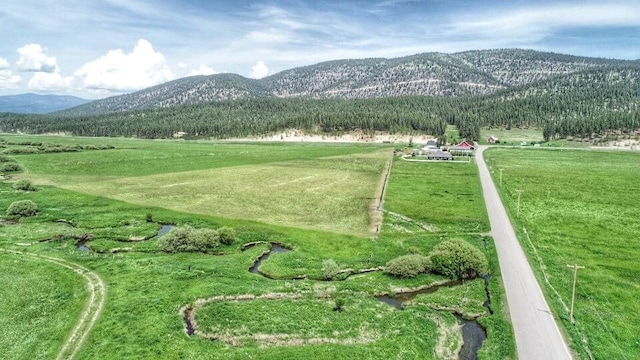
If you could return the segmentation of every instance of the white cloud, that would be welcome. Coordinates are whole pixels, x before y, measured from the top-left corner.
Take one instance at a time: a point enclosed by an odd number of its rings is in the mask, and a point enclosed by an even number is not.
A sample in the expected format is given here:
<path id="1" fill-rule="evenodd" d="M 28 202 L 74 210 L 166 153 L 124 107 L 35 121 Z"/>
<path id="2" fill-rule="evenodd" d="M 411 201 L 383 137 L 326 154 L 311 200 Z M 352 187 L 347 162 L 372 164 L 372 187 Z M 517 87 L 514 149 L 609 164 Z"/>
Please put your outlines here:
<path id="1" fill-rule="evenodd" d="M 38 44 L 29 44 L 17 49 L 17 51 L 20 55 L 19 59 L 16 64 L 21 71 L 43 72 L 52 73 L 56 71 L 57 67 L 57 62 L 55 57 L 47 56 L 44 52 L 45 50 Z"/>
<path id="2" fill-rule="evenodd" d="M 265 63 L 263 62 L 265 61 L 260 60 L 251 68 L 252 70 L 249 76 L 252 78 L 259 79 L 264 77 L 268 75 L 269 73 L 269 69 Z"/>
<path id="3" fill-rule="evenodd" d="M 11 68 L 8 62 L 8 61 L 3 58 L 0 57 L 0 70 L 3 70 Z"/>
<path id="4" fill-rule="evenodd" d="M 558 5 L 520 8 L 516 10 L 487 13 L 483 15 L 463 18 L 451 24 L 452 35 L 472 35 L 476 38 L 481 37 L 493 38 L 497 36 L 503 39 L 519 39 L 527 41 L 536 41 L 559 29 L 571 27 L 618 26 L 640 26 L 640 5 L 604 4 L 560 4 Z"/>
<path id="5" fill-rule="evenodd" d="M 39 72 L 35 73 L 28 83 L 28 88 L 33 91 L 50 92 L 55 92 L 64 91 L 68 90 L 73 80 L 73 77 L 64 77 L 57 71 L 53 73 Z"/>
<path id="6" fill-rule="evenodd" d="M 208 66 L 204 64 L 200 64 L 199 68 L 192 70 L 189 74 L 189 76 L 202 75 L 209 75 L 215 74 L 219 73 Z"/>
<path id="7" fill-rule="evenodd" d="M 140 39 L 131 53 L 125 53 L 120 49 L 110 51 L 105 55 L 98 59 L 83 65 L 75 74 L 79 79 L 84 87 L 91 89 L 101 89 L 118 92 L 138 90 L 172 80 L 175 78 L 164 57 L 160 52 L 156 52 L 147 40 Z"/>
<path id="8" fill-rule="evenodd" d="M 19 88 L 18 87 L 22 80 L 20 76 L 13 74 L 11 70 L 7 69 L 0 69 L 0 89 L 6 90 Z"/>

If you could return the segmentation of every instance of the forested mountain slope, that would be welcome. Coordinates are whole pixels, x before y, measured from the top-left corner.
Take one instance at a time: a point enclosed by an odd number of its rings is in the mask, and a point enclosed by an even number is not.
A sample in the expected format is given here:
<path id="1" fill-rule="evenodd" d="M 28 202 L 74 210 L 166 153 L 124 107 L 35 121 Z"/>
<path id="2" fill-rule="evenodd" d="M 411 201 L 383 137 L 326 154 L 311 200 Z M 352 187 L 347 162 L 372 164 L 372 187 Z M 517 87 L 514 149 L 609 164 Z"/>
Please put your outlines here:
<path id="1" fill-rule="evenodd" d="M 180 131 L 190 137 L 207 137 L 224 138 L 273 133 L 294 128 L 319 133 L 331 133 L 355 130 L 369 132 L 422 132 L 443 138 L 447 124 L 456 124 L 462 137 L 478 140 L 481 126 L 531 126 L 544 129 L 545 138 L 572 136 L 585 136 L 612 130 L 629 131 L 640 129 L 640 64 L 630 62 L 620 65 L 601 66 L 533 83 L 500 90 L 488 95 L 456 97 L 413 96 L 393 97 L 376 97 L 368 99 L 313 99 L 293 97 L 283 98 L 261 97 L 146 109 L 98 115 L 70 116 L 0 114 L 0 132 L 18 132 L 37 133 L 60 132 L 86 136 L 129 136 L 147 138 L 169 138 Z"/>
<path id="2" fill-rule="evenodd" d="M 61 112 L 60 115 L 85 115 L 193 104 L 211 101 L 264 98 L 283 98 L 296 97 L 317 99 L 334 98 L 347 99 L 423 95 L 446 97 L 485 95 L 516 86 L 529 84 L 590 69 L 622 66 L 635 63 L 629 61 L 589 58 L 525 50 L 511 50 L 473 51 L 453 54 L 427 53 L 392 59 L 378 58 L 330 61 L 283 71 L 259 80 L 249 79 L 233 74 L 220 74 L 183 78 L 129 94 L 107 98 Z"/>

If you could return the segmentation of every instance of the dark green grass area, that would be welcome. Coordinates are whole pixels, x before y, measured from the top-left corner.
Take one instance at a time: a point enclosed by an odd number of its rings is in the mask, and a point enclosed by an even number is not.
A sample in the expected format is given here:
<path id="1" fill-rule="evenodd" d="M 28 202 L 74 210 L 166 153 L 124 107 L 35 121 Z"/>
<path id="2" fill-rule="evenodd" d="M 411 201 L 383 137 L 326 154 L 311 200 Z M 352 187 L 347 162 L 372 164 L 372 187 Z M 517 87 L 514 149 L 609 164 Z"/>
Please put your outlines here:
<path id="1" fill-rule="evenodd" d="M 1 357 L 5 359 L 51 359 L 55 357 L 77 321 L 87 301 L 88 295 L 84 279 L 72 270 L 59 265 L 25 255 L 0 252 L 0 341 Z"/>
<path id="2" fill-rule="evenodd" d="M 300 160 L 374 151 L 381 149 L 380 145 L 350 144 L 276 143 L 236 144 L 213 142 L 158 141 L 127 139 L 103 139 L 2 135 L 0 137 L 13 141 L 36 141 L 62 143 L 112 144 L 116 149 L 70 153 L 62 153 L 23 155 L 12 155 L 28 171 L 32 169 L 41 175 L 85 175 L 107 177 L 143 176 L 148 175 L 218 168 L 233 166 L 261 164 L 292 160 Z"/>
<path id="3" fill-rule="evenodd" d="M 385 210 L 401 214 L 414 220 L 418 223 L 428 227 L 433 226 L 435 231 L 452 233 L 477 232 L 487 232 L 489 228 L 486 212 L 477 171 L 477 166 L 473 163 L 419 163 L 404 161 L 396 159 L 393 164 L 393 169 L 387 190 L 385 201 Z"/>
<path id="4" fill-rule="evenodd" d="M 640 153 L 581 151 L 493 149 L 485 154 L 497 177 L 499 169 L 503 169 L 503 184 L 501 194 L 519 231 L 519 237 L 537 271 L 538 278 L 572 341 L 572 348 L 583 358 L 589 358 L 588 351 L 596 358 L 640 358 L 640 342 L 638 342 L 640 305 L 638 301 L 640 270 L 637 259 L 640 249 L 640 219 L 639 215 L 640 193 Z M 575 310 L 576 325 L 571 324 L 568 312 L 561 302 L 570 307 L 573 270 L 566 266 L 575 264 L 587 267 L 578 271 Z M 517 195 L 516 190 L 522 190 L 520 217 L 516 217 Z M 558 292 L 559 296 L 544 281 L 542 268 L 549 276 L 552 287 Z"/>

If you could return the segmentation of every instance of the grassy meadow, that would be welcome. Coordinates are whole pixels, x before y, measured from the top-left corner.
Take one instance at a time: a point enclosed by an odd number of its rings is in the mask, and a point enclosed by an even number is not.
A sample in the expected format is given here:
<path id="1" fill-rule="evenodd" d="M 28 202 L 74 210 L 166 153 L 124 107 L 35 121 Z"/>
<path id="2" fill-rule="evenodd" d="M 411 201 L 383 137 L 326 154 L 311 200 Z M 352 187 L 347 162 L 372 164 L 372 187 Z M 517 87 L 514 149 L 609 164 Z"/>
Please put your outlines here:
<path id="1" fill-rule="evenodd" d="M 389 159 L 390 149 L 373 146 L 352 145 L 282 144 L 226 144 L 120 140 L 115 143 L 118 149 L 70 153 L 15 155 L 26 170 L 22 177 L 33 179 L 35 183 L 48 184 L 83 193 L 107 197 L 145 206 L 153 206 L 192 213 L 229 218 L 254 220 L 273 224 L 363 235 L 368 233 L 368 208 L 374 197 L 384 164 Z"/>
<path id="2" fill-rule="evenodd" d="M 28 199 L 38 204 L 39 213 L 15 223 L 8 217 L 0 217 L 0 248 L 26 251 L 65 259 L 82 265 L 99 274 L 107 286 L 107 300 L 103 311 L 76 358 L 81 359 L 157 358 L 178 359 L 283 359 L 312 358 L 325 359 L 395 357 L 409 359 L 455 358 L 462 339 L 453 311 L 479 320 L 489 334 L 479 354 L 481 359 L 515 359 L 515 351 L 495 251 L 491 239 L 482 235 L 488 225 L 474 165 L 393 162 L 385 206 L 395 215 L 385 214 L 381 233 L 377 237 L 366 231 L 367 212 L 391 149 L 364 145 L 284 144 L 230 144 L 104 139 L 0 136 L 8 140 L 114 145 L 116 149 L 47 154 L 11 155 L 25 170 L 0 183 L 0 209 L 2 213 L 14 201 Z M 41 351 L 43 358 L 53 358 L 85 305 L 86 285 L 71 270 L 33 261 L 22 275 L 0 277 L 1 283 L 26 283 L 24 300 L 10 295 L 2 300 L 25 321 L 19 326 L 3 326 L 0 344 L 11 344 L 39 321 L 40 328 L 29 334 L 42 343 L 42 350 L 12 346 L 2 355 L 12 360 L 38 357 L 29 351 Z M 490 316 L 482 305 L 486 300 L 482 278 L 415 298 L 402 312 L 373 298 L 375 294 L 405 291 L 444 280 L 440 275 L 425 274 L 409 279 L 392 278 L 378 271 L 327 281 L 323 281 L 323 261 L 333 259 L 341 269 L 364 269 L 384 266 L 390 259 L 410 253 L 427 253 L 437 244 L 452 237 L 465 239 L 487 255 L 492 271 L 489 286 L 494 314 Z M 234 227 L 238 237 L 232 245 L 221 245 L 215 253 L 160 253 L 155 235 L 163 224 L 190 225 L 196 228 Z M 217 296 L 250 298 L 284 293 L 282 300 L 216 301 L 207 303 L 195 315 L 200 331 L 222 333 L 229 341 L 186 335 L 180 308 Z M 263 244 L 242 251 L 242 244 L 258 241 L 281 243 L 292 251 L 272 255 L 260 268 L 273 280 L 247 271 L 268 246 Z M 15 191 L 12 186 L 14 178 L 30 178 L 38 185 L 35 192 Z M 0 254 L 0 267 L 5 275 L 16 271 L 15 255 Z M 28 304 L 42 301 L 59 310 L 53 313 L 28 312 Z M 425 181 L 441 195 L 433 196 L 409 185 Z M 75 238 L 90 234 L 87 251 L 78 250 Z M 425 217 L 421 210 L 425 202 L 444 213 Z M 344 311 L 333 311 L 336 297 L 344 300 Z M 13 317 L 3 311 L 0 321 L 10 322 Z M 225 210 L 214 210 L 216 202 Z"/>
<path id="3" fill-rule="evenodd" d="M 638 207 L 640 200 L 640 183 L 638 179 L 640 168 L 640 154 L 625 152 L 538 150 L 492 149 L 484 153 L 497 179 L 498 169 L 503 169 L 503 184 L 501 194 L 518 229 L 521 242 L 526 249 L 540 281 L 551 304 L 573 342 L 572 347 L 581 358 L 624 359 L 640 358 L 640 342 L 638 342 L 640 305 L 638 301 L 640 270 L 637 259 L 640 249 L 640 222 Z M 569 313 L 573 276 L 573 269 L 566 266 L 575 264 L 586 267 L 578 271 L 574 314 L 576 322 L 571 324 Z M 522 190 L 520 216 L 516 217 L 516 190 Z M 545 273 L 551 284 L 544 284 Z"/>
<path id="4" fill-rule="evenodd" d="M 507 129 L 503 127 L 498 127 L 496 128 L 482 128 L 480 134 L 480 143 L 487 144 L 486 140 L 491 136 L 497 137 L 501 144 L 516 145 L 520 145 L 520 141 L 525 141 L 529 146 L 533 142 L 541 142 L 544 140 L 543 136 L 542 129 L 530 128 L 515 128 Z"/>
<path id="5" fill-rule="evenodd" d="M 460 163 L 432 162 L 423 164 L 406 161 L 395 161 L 385 201 L 385 210 L 405 216 L 413 220 L 408 222 L 410 227 L 421 226 L 433 232 L 464 233 L 482 233 L 490 230 L 479 179 L 476 163 Z"/>
<path id="6" fill-rule="evenodd" d="M 87 298 L 88 293 L 82 279 L 68 269 L 25 255 L 0 252 L 0 307 L 0 347 L 4 356 L 23 359 L 50 359 L 54 358 L 79 317 Z"/>

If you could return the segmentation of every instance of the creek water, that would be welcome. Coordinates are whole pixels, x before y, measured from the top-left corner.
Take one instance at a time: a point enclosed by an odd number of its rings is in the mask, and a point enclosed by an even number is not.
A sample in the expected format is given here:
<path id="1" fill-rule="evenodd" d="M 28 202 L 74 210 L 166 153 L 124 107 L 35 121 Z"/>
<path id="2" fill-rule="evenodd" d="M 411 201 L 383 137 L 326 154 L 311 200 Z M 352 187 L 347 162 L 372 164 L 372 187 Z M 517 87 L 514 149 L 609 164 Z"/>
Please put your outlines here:
<path id="1" fill-rule="evenodd" d="M 162 225 L 161 229 L 157 232 L 156 236 L 159 237 L 165 234 L 175 227 L 174 225 Z"/>
<path id="2" fill-rule="evenodd" d="M 454 313 L 453 314 L 461 325 L 463 344 L 459 354 L 459 360 L 477 360 L 477 352 L 481 347 L 487 336 L 486 330 L 479 325 L 476 320 L 470 320 L 464 319 L 460 314 Z M 461 284 L 461 281 L 451 281 L 442 284 L 422 289 L 416 291 L 397 294 L 393 296 L 386 295 L 376 296 L 376 299 L 398 310 L 404 310 L 404 303 L 413 299 L 419 294 L 427 294 L 432 293 L 444 287 L 452 287 Z M 484 304 L 489 303 L 488 309 L 490 310 L 490 302 L 489 300 Z"/>
<path id="3" fill-rule="evenodd" d="M 463 345 L 458 356 L 460 360 L 477 360 L 477 352 L 482 347 L 483 341 L 487 338 L 486 330 L 479 325 L 475 320 L 467 320 L 458 314 L 454 314 L 458 321 L 462 326 Z"/>
<path id="4" fill-rule="evenodd" d="M 261 272 L 259 269 L 263 261 L 265 261 L 274 253 L 285 253 L 290 251 L 290 250 L 280 245 L 272 243 L 271 248 L 268 252 L 259 257 L 257 260 L 249 270 L 251 273 L 258 274 L 263 276 L 268 277 L 268 276 Z"/>

